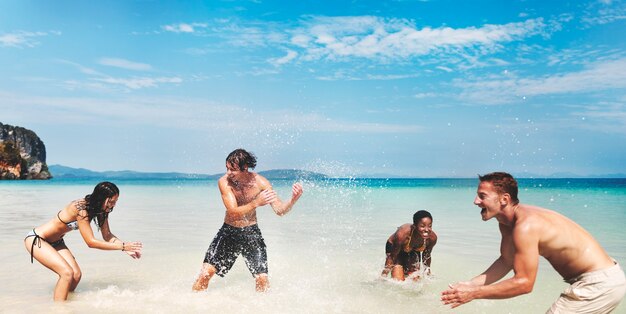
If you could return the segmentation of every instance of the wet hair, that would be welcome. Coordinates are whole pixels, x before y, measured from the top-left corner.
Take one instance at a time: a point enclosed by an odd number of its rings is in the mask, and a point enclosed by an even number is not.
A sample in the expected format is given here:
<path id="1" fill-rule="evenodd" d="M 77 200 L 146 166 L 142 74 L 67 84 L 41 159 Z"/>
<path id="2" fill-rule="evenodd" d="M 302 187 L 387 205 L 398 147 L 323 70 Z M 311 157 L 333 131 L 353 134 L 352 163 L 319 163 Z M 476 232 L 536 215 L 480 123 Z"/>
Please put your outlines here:
<path id="1" fill-rule="evenodd" d="M 229 154 L 226 159 L 226 163 L 230 165 L 237 166 L 239 170 L 244 170 L 247 165 L 247 169 L 252 169 L 256 167 L 256 157 L 254 154 L 243 149 L 236 149 Z"/>
<path id="2" fill-rule="evenodd" d="M 513 204 L 519 204 L 518 195 L 518 184 L 516 180 L 509 173 L 503 172 L 493 172 L 485 175 L 478 175 L 480 182 L 488 182 L 492 184 L 499 195 L 505 194 L 506 193 L 510 195 Z"/>
<path id="3" fill-rule="evenodd" d="M 426 217 L 431 219 L 431 221 L 433 220 L 432 216 L 428 211 L 424 210 L 418 210 L 413 216 L 413 223 L 417 225 L 420 221 L 421 219 L 426 218 Z"/>
<path id="4" fill-rule="evenodd" d="M 119 191 L 118 187 L 114 184 L 110 182 L 99 182 L 95 187 L 92 193 L 85 196 L 87 214 L 90 222 L 95 219 L 98 227 L 102 227 L 102 226 L 108 217 L 108 213 L 103 210 L 103 206 L 107 198 L 110 198 L 116 195 L 119 195 Z"/>

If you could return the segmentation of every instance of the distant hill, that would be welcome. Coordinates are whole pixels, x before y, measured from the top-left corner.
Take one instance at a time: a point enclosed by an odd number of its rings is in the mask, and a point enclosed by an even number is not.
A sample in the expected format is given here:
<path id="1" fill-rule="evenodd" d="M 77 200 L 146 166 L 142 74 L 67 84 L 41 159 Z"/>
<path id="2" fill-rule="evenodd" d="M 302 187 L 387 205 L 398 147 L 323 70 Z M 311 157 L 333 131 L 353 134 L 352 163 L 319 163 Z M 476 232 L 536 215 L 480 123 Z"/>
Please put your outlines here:
<path id="1" fill-rule="evenodd" d="M 124 171 L 107 171 L 99 172 L 81 168 L 75 168 L 59 165 L 50 165 L 48 168 L 54 177 L 55 178 L 91 178 L 114 179 L 215 179 L 219 178 L 221 174 L 210 175 L 204 174 L 195 174 L 172 172 L 139 172 L 126 170 Z"/>
<path id="2" fill-rule="evenodd" d="M 172 172 L 154 172 L 118 171 L 109 171 L 99 172 L 81 168 L 75 168 L 59 165 L 51 165 L 48 167 L 51 174 L 56 178 L 90 178 L 113 179 L 217 179 L 223 175 L 223 173 L 217 174 L 196 174 Z M 305 179 L 309 180 L 322 179 L 328 177 L 323 174 L 308 171 L 292 169 L 281 169 L 277 170 L 260 171 L 258 173 L 269 179 L 290 179 L 294 180 Z"/>
<path id="3" fill-rule="evenodd" d="M 309 171 L 293 169 L 278 169 L 276 170 L 259 171 L 258 173 L 268 179 L 293 179 L 316 180 L 325 179 L 329 177 L 323 174 Z"/>
<path id="4" fill-rule="evenodd" d="M 533 178 L 556 179 L 560 178 L 577 179 L 605 179 L 626 178 L 626 174 L 622 173 L 600 174 L 596 174 L 582 175 L 570 172 L 560 172 L 554 173 L 547 175 L 543 174 L 539 174 L 524 172 L 526 173 L 522 173 L 512 174 L 517 178 Z"/>

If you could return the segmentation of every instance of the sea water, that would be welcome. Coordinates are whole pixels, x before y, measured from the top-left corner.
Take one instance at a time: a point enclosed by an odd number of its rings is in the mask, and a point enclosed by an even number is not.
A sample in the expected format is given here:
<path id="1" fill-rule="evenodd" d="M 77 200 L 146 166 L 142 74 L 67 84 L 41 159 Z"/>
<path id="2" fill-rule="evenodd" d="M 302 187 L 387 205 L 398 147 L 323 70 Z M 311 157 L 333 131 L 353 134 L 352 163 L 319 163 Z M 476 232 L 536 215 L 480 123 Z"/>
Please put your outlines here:
<path id="1" fill-rule="evenodd" d="M 76 291 L 63 303 L 52 303 L 52 294 L 57 276 L 36 261 L 32 265 L 22 240 L 29 230 L 51 219 L 69 202 L 90 193 L 97 182 L 92 180 L 54 180 L 0 183 L 0 313 L 48 312 L 53 313 L 322 313 L 543 313 L 567 286 L 546 261 L 542 259 L 535 288 L 531 294 L 505 300 L 476 300 L 452 310 L 440 303 L 440 293 L 451 283 L 469 279 L 485 270 L 498 256 L 500 238 L 496 220 L 482 222 L 479 208 L 472 204 L 477 186 L 477 179 L 353 179 L 304 181 L 304 195 L 289 214 L 279 218 L 268 205 L 257 209 L 258 221 L 268 248 L 270 292 L 255 293 L 254 282 L 241 256 L 225 278 L 214 277 L 206 292 L 193 293 L 191 287 L 201 267 L 206 249 L 223 222 L 224 210 L 216 180 L 115 180 L 121 191 L 117 205 L 109 217 L 112 233 L 126 241 L 143 241 L 143 258 L 134 260 L 122 252 L 89 249 L 77 231 L 66 234 L 65 241 L 82 269 L 83 277 Z M 553 209 L 570 217 L 592 233 L 613 258 L 626 265 L 626 240 L 623 229 L 626 224 L 626 179 L 520 179 L 520 195 L 521 202 Z M 434 217 L 433 228 L 440 238 L 432 254 L 432 275 L 418 282 L 381 280 L 379 276 L 385 260 L 384 243 L 399 225 L 411 222 L 413 213 L 421 209 L 429 210 Z M 290 198 L 291 181 L 272 181 L 282 200 Z M 615 313 L 626 313 L 626 305 L 622 304 Z"/>

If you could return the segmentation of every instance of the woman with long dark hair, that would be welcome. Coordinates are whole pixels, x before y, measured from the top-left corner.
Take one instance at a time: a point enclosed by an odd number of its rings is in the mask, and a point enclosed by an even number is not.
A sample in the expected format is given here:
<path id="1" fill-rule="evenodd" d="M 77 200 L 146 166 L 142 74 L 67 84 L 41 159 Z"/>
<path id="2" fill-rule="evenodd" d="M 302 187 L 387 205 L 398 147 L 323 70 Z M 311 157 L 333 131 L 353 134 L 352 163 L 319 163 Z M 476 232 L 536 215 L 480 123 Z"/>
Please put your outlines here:
<path id="1" fill-rule="evenodd" d="M 81 278 L 81 270 L 74 257 L 66 245 L 63 238 L 67 232 L 78 229 L 85 242 L 89 247 L 104 250 L 121 250 L 136 259 L 141 257 L 142 242 L 124 242 L 111 233 L 108 221 L 108 216 L 113 210 L 119 196 L 119 188 L 111 182 L 101 182 L 95 187 L 93 192 L 81 199 L 73 201 L 57 213 L 53 219 L 29 232 L 24 241 L 27 250 L 31 256 L 31 264 L 34 258 L 43 265 L 56 273 L 59 277 L 54 290 L 54 301 L 61 301 L 66 300 L 69 292 L 74 291 Z M 94 220 L 102 234 L 103 240 L 96 239 L 90 224 Z"/>

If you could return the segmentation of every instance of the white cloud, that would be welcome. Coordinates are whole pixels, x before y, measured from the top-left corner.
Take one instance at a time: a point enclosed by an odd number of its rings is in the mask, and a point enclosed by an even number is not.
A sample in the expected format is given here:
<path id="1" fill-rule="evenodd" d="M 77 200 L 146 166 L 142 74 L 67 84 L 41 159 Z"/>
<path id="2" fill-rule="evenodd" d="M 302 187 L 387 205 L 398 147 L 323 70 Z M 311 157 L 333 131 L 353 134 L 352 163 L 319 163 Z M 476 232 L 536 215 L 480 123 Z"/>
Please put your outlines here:
<path id="1" fill-rule="evenodd" d="M 375 80 L 379 81 L 392 80 L 396 80 L 412 78 L 419 77 L 420 75 L 416 73 L 402 74 L 381 74 L 361 73 L 354 71 L 338 70 L 331 74 L 327 75 L 317 76 L 316 79 L 324 81 L 362 81 Z"/>
<path id="2" fill-rule="evenodd" d="M 2 34 L 0 36 L 0 46 L 7 47 L 21 48 L 26 47 L 31 48 L 40 44 L 35 38 L 42 37 L 52 35 L 61 35 L 61 33 L 57 31 L 43 32 L 33 32 L 17 31 L 17 32 Z"/>
<path id="3" fill-rule="evenodd" d="M 105 76 L 105 75 L 93 69 L 74 62 L 66 60 L 57 60 L 57 62 L 70 65 L 74 67 L 80 71 L 81 73 L 94 76 Z"/>
<path id="4" fill-rule="evenodd" d="M 591 2 L 588 6 L 581 20 L 584 25 L 589 26 L 606 24 L 626 19 L 626 4 L 621 1 L 599 0 L 597 3 Z"/>
<path id="5" fill-rule="evenodd" d="M 164 30 L 169 32 L 180 33 L 193 33 L 197 31 L 196 27 L 197 28 L 206 28 L 208 24 L 200 23 L 178 23 L 180 24 L 175 24 L 165 25 L 161 27 Z"/>
<path id="6" fill-rule="evenodd" d="M 156 87 L 160 84 L 168 83 L 177 84 L 184 82 L 181 78 L 177 77 L 154 77 L 156 78 L 148 77 L 124 78 L 118 78 L 108 77 L 106 78 L 94 78 L 93 80 L 109 84 L 117 85 L 121 85 L 126 87 L 130 89 L 138 89 L 152 87 Z"/>
<path id="7" fill-rule="evenodd" d="M 97 62 L 102 65 L 115 67 L 129 70 L 138 71 L 147 71 L 152 70 L 152 66 L 148 64 L 133 62 L 128 60 L 116 58 L 102 58 Z"/>
<path id="8" fill-rule="evenodd" d="M 270 59 L 269 62 L 274 65 L 277 66 L 279 66 L 288 63 L 292 60 L 296 58 L 298 55 L 298 53 L 292 50 L 288 50 L 286 55 L 283 57 L 275 59 Z"/>
<path id="9" fill-rule="evenodd" d="M 211 132 L 229 132 L 234 129 L 261 135 L 270 133 L 299 134 L 303 132 L 389 133 L 413 133 L 422 131 L 422 127 L 417 125 L 409 125 L 365 122 L 346 120 L 333 120 L 320 114 L 282 110 L 264 110 L 258 111 L 235 105 L 221 104 L 200 99 L 182 99 L 167 97 L 127 97 L 111 99 L 74 97 L 42 97 L 16 94 L 0 90 L 0 97 L 8 108 L 20 108 L 14 112 L 22 116 L 39 117 L 44 121 L 56 121 L 56 123 L 73 123 L 90 125 L 96 120 L 105 124 L 116 123 L 128 125 L 146 125 L 182 129 L 193 129 Z"/>
<path id="10" fill-rule="evenodd" d="M 354 16 L 336 17 L 314 16 L 301 19 L 296 25 L 276 23 L 244 22 L 228 20 L 213 20 L 211 29 L 205 26 L 202 32 L 198 32 L 193 25 L 184 23 L 164 26 L 163 29 L 179 33 L 183 32 L 223 39 L 225 43 L 238 47 L 267 47 L 290 51 L 287 56 L 266 59 L 272 64 L 293 62 L 297 60 L 310 61 L 320 60 L 343 61 L 352 58 L 363 58 L 385 63 L 410 60 L 414 58 L 437 59 L 454 56 L 463 60 L 473 58 L 473 63 L 477 57 L 494 53 L 502 50 L 504 44 L 539 35 L 545 37 L 560 29 L 564 19 L 556 19 L 545 22 L 542 18 L 528 19 L 522 22 L 502 24 L 489 24 L 478 27 L 455 28 L 443 26 L 439 27 L 418 27 L 413 20 L 367 16 Z M 492 64 L 506 63 L 504 60 L 493 59 Z"/>
<path id="11" fill-rule="evenodd" d="M 420 99 L 425 98 L 429 98 L 436 97 L 437 95 L 437 94 L 429 92 L 430 93 L 419 93 L 414 95 L 415 98 Z"/>
<path id="12" fill-rule="evenodd" d="M 550 27 L 540 18 L 527 20 L 523 22 L 498 25 L 485 25 L 479 28 L 473 27 L 455 29 L 450 27 L 430 28 L 432 27 L 417 28 L 412 21 L 404 19 L 387 19 L 371 16 L 359 17 L 314 17 L 303 27 L 289 31 L 292 35 L 290 43 L 297 48 L 305 49 L 302 53 L 304 59 L 311 60 L 326 58 L 331 60 L 349 57 L 360 57 L 372 59 L 404 59 L 442 53 L 451 54 L 458 54 L 468 50 L 481 54 L 491 53 L 500 49 L 501 44 L 522 39 L 536 35 L 547 35 L 550 31 Z"/>
<path id="13" fill-rule="evenodd" d="M 508 103 L 516 99 L 532 96 L 570 93 L 574 94 L 616 89 L 626 89 L 626 58 L 611 60 L 604 60 L 589 65 L 583 70 L 531 78 L 505 77 L 498 79 L 481 80 L 468 82 L 457 80 L 455 84 L 464 90 L 461 94 L 460 98 L 465 101 L 487 104 L 499 104 Z"/>
<path id="14" fill-rule="evenodd" d="M 135 90 L 145 88 L 152 88 L 164 84 L 181 84 L 184 80 L 179 77 L 137 77 L 125 78 L 113 77 L 105 73 L 99 72 L 93 69 L 71 61 L 63 60 L 57 60 L 57 62 L 70 65 L 78 69 L 80 72 L 89 76 L 86 80 L 79 80 L 75 79 L 63 81 L 61 84 L 63 88 L 70 90 L 87 90 L 99 92 L 106 92 L 119 91 L 121 87 L 126 89 Z M 133 70 L 148 70 L 153 69 L 149 64 L 137 63 L 122 59 L 104 58 L 98 61 L 100 64 L 110 66 Z M 192 80 L 198 80 L 198 78 L 192 78 Z"/>

